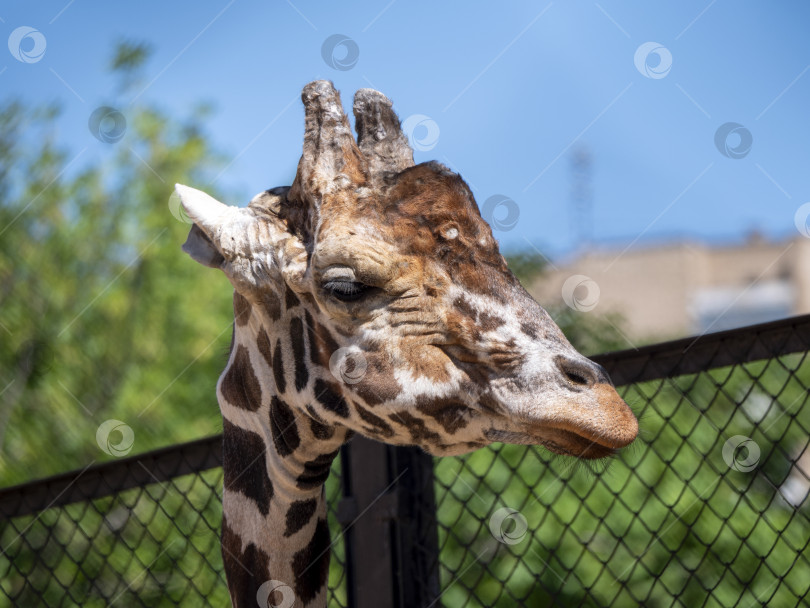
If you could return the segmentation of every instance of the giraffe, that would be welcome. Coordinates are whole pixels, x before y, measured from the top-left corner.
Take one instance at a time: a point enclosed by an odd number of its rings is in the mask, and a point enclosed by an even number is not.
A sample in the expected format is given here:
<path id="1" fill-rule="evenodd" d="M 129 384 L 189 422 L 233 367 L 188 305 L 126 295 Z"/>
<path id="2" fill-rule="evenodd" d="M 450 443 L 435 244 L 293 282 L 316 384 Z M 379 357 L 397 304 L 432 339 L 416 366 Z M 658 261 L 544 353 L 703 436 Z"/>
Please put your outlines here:
<path id="1" fill-rule="evenodd" d="M 355 433 L 395 445 L 415 445 L 436 456 L 463 454 L 495 442 L 545 446 L 549 451 L 585 459 L 606 458 L 636 439 L 638 422 L 601 367 L 576 352 L 544 309 L 533 300 L 510 271 L 463 178 L 435 161 L 417 165 L 390 100 L 376 90 L 360 89 L 354 99 L 356 141 L 333 83 L 317 80 L 304 87 L 305 130 L 303 151 L 292 186 L 263 191 L 242 208 L 225 205 L 199 190 L 177 184 L 176 190 L 192 224 L 184 249 L 194 260 L 223 272 L 233 285 L 234 327 L 229 359 L 216 387 L 223 420 L 223 558 L 232 604 L 239 608 L 255 605 L 325 607 L 330 543 L 323 486 L 340 447 Z"/>

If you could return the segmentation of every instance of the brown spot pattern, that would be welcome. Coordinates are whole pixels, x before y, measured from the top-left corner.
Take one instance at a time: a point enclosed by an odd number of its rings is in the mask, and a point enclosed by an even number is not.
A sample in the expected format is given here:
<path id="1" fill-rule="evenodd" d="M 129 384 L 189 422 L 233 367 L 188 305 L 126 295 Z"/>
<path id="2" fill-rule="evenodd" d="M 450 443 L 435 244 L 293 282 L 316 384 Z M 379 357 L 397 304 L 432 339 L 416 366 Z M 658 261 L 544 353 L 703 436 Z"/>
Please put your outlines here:
<path id="1" fill-rule="evenodd" d="M 469 325 L 468 330 L 477 337 L 482 332 L 493 331 L 505 324 L 505 320 L 497 315 L 491 314 L 485 311 L 479 311 L 463 296 L 459 296 L 452 303 L 453 310 L 459 315 L 463 317 L 462 324 L 465 320 L 467 325 Z"/>
<path id="2" fill-rule="evenodd" d="M 257 347 L 271 370 L 273 368 L 272 357 L 272 346 L 269 338 L 264 328 L 262 326 L 257 333 Z"/>
<path id="3" fill-rule="evenodd" d="M 477 324 L 483 331 L 493 331 L 505 324 L 505 320 L 498 316 L 484 312 L 480 312 L 477 317 Z"/>
<path id="4" fill-rule="evenodd" d="M 459 296 L 452 302 L 452 306 L 454 310 L 466 317 L 474 319 L 476 315 L 476 311 L 470 302 L 463 296 Z"/>
<path id="5" fill-rule="evenodd" d="M 296 486 L 302 490 L 310 490 L 315 489 L 323 485 L 328 477 L 331 470 L 332 462 L 340 450 L 336 450 L 327 454 L 323 454 L 304 464 L 304 470 L 296 480 Z"/>
<path id="6" fill-rule="evenodd" d="M 284 536 L 288 537 L 294 534 L 300 530 L 309 522 L 316 511 L 318 502 L 315 498 L 306 500 L 296 501 L 291 504 L 286 516 L 286 520 Z"/>
<path id="7" fill-rule="evenodd" d="M 355 410 L 361 419 L 372 426 L 376 433 L 384 437 L 392 437 L 394 433 L 393 429 L 381 418 L 373 414 L 366 409 L 355 404 Z"/>
<path id="8" fill-rule="evenodd" d="M 234 318 L 236 322 L 240 327 L 245 325 L 248 323 L 251 313 L 251 307 L 247 299 L 238 292 L 235 291 L 233 297 Z"/>
<path id="9" fill-rule="evenodd" d="M 296 317 L 290 320 L 290 337 L 293 354 L 294 364 L 294 382 L 296 391 L 300 392 L 305 388 L 309 379 L 309 373 L 305 359 L 304 334 L 303 324 L 300 318 Z"/>
<path id="10" fill-rule="evenodd" d="M 289 286 L 285 284 L 285 308 L 288 312 L 292 308 L 300 304 L 300 302 L 298 298 L 295 293 L 291 290 Z"/>
<path id="11" fill-rule="evenodd" d="M 272 321 L 278 321 L 281 316 L 281 303 L 277 294 L 267 291 L 262 294 L 261 299 L 261 303 L 264 309 Z"/>
<path id="12" fill-rule="evenodd" d="M 491 390 L 487 390 L 478 396 L 478 404 L 482 409 L 486 410 L 489 415 L 499 416 L 503 415 L 503 407 L 500 401 L 492 394 Z"/>
<path id="13" fill-rule="evenodd" d="M 366 357 L 367 365 L 366 372 L 359 383 L 352 385 L 352 391 L 364 401 L 366 405 L 373 406 L 394 399 L 401 394 L 402 388 L 394 376 L 394 370 L 385 353 L 379 356 L 370 354 Z"/>
<path id="14" fill-rule="evenodd" d="M 490 375 L 491 371 L 477 360 L 477 356 L 473 353 L 467 353 L 473 361 L 468 361 L 457 358 L 454 354 L 465 356 L 465 352 L 455 352 L 451 357 L 455 365 L 467 375 L 468 379 L 462 382 L 468 392 L 477 392 L 489 386 L 491 380 Z"/>
<path id="15" fill-rule="evenodd" d="M 469 421 L 466 416 L 472 410 L 462 402 L 450 399 L 443 400 L 427 399 L 417 399 L 417 410 L 424 414 L 433 418 L 442 426 L 447 433 L 454 434 L 467 426 Z"/>
<path id="16" fill-rule="evenodd" d="M 270 502 L 274 493 L 273 485 L 268 475 L 266 464 L 266 447 L 262 438 L 257 434 L 243 429 L 223 419 L 223 468 L 224 486 L 227 490 L 240 493 L 255 502 L 260 512 L 265 516 L 269 513 Z"/>
<path id="17" fill-rule="evenodd" d="M 309 342 L 310 356 L 311 361 L 316 365 L 328 369 L 330 357 L 339 347 L 327 329 L 322 325 L 315 322 L 307 310 L 305 315 L 307 334 Z"/>
<path id="18" fill-rule="evenodd" d="M 292 410 L 286 403 L 276 396 L 272 396 L 270 407 L 270 419 L 271 431 L 275 448 L 278 454 L 285 457 L 292 453 L 300 444 L 300 439 L 295 416 Z"/>
<path id="19" fill-rule="evenodd" d="M 316 399 L 328 410 L 343 418 L 347 418 L 349 414 L 348 406 L 345 400 L 340 394 L 338 389 L 332 384 L 319 378 L 315 381 L 314 390 Z"/>
<path id="20" fill-rule="evenodd" d="M 521 322 L 520 327 L 522 332 L 532 339 L 538 339 L 538 329 L 535 325 L 525 322 Z"/>
<path id="21" fill-rule="evenodd" d="M 286 383 L 282 354 L 281 342 L 280 339 L 276 343 L 276 345 L 273 356 L 273 373 L 277 391 L 280 393 L 284 393 L 286 389 Z"/>
<path id="22" fill-rule="evenodd" d="M 294 589 L 297 599 L 305 605 L 312 601 L 325 586 L 327 582 L 330 554 L 330 538 L 328 526 L 326 520 L 319 518 L 312 538 L 308 544 L 293 556 L 292 567 L 295 579 Z"/>
<path id="23" fill-rule="evenodd" d="M 255 606 L 258 589 L 265 582 L 270 579 L 269 566 L 269 556 L 252 543 L 248 543 L 243 552 L 241 538 L 230 528 L 225 517 L 223 515 L 221 544 L 223 564 L 233 605 L 238 608 Z"/>
<path id="24" fill-rule="evenodd" d="M 311 405 L 307 404 L 306 408 L 311 418 L 310 423 L 310 430 L 315 438 L 323 440 L 330 439 L 334 434 L 334 427 L 326 424 L 321 419 L 318 414 Z"/>
<path id="25" fill-rule="evenodd" d="M 251 364 L 248 349 L 243 345 L 238 345 L 235 355 L 222 380 L 220 387 L 223 397 L 233 406 L 255 412 L 261 405 L 262 394 L 260 385 Z"/>
<path id="26" fill-rule="evenodd" d="M 428 444 L 440 444 L 441 438 L 439 434 L 427 428 L 424 421 L 405 411 L 401 411 L 388 417 L 393 421 L 406 428 L 415 444 L 419 445 Z"/>

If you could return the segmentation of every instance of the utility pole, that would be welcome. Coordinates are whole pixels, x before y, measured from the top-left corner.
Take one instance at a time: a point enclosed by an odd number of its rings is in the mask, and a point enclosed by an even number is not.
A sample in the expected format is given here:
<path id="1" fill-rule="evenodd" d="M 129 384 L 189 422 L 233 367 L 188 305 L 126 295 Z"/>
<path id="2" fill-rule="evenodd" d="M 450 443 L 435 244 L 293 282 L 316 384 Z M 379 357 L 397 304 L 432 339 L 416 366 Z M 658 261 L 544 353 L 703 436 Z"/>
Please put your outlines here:
<path id="1" fill-rule="evenodd" d="M 593 197 L 591 181 L 592 171 L 592 157 L 587 145 L 580 144 L 573 151 L 570 158 L 571 184 L 570 203 L 570 217 L 571 237 L 576 249 L 586 249 L 593 243 Z"/>

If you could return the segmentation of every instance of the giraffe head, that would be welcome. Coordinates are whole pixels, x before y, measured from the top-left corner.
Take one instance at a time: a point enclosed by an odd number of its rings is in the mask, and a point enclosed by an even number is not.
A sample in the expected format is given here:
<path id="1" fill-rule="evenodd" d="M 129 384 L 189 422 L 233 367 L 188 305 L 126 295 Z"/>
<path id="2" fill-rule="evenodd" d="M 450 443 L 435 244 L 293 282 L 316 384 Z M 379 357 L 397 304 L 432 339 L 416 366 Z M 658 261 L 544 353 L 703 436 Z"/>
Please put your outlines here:
<path id="1" fill-rule="evenodd" d="M 416 445 L 437 456 L 463 453 L 497 441 L 544 446 L 551 451 L 589 459 L 607 456 L 632 442 L 639 431 L 635 416 L 617 393 L 603 369 L 577 352 L 543 308 L 528 295 L 508 268 L 469 188 L 460 176 L 435 161 L 417 165 L 388 98 L 366 88 L 355 95 L 354 108 L 358 137 L 355 141 L 338 94 L 330 82 L 316 81 L 304 87 L 305 129 L 303 151 L 293 186 L 259 193 L 245 209 L 227 206 L 199 191 L 178 185 L 181 202 L 194 224 L 184 249 L 200 263 L 221 269 L 235 286 L 237 324 L 244 312 L 256 337 L 255 361 L 275 343 L 287 369 L 255 369 L 265 399 L 280 393 L 286 402 L 321 423 L 342 426 L 389 443 Z"/>

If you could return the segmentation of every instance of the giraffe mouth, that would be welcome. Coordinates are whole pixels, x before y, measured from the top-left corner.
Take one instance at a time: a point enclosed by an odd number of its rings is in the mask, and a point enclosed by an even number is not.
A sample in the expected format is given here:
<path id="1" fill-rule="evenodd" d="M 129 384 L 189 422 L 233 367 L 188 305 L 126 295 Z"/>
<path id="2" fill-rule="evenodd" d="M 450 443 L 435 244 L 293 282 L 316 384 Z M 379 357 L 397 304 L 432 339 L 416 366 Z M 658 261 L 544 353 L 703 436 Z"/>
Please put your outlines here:
<path id="1" fill-rule="evenodd" d="M 487 440 L 523 445 L 541 445 L 553 453 L 561 455 L 572 456 L 580 459 L 591 460 L 609 457 L 617 453 L 617 449 L 602 444 L 595 440 L 564 429 L 545 427 L 531 434 L 523 432 L 504 431 L 492 429 L 486 431 Z"/>
<path id="2" fill-rule="evenodd" d="M 615 448 L 602 444 L 595 439 L 584 436 L 571 431 L 563 429 L 552 428 L 550 429 L 544 429 L 543 435 L 547 436 L 551 434 L 551 439 L 545 439 L 543 443 L 544 447 L 557 454 L 568 455 L 583 459 L 594 459 L 605 458 L 613 455 L 618 452 Z"/>

